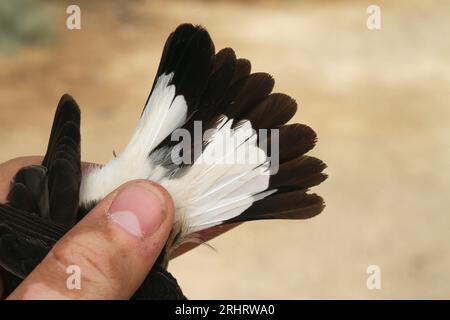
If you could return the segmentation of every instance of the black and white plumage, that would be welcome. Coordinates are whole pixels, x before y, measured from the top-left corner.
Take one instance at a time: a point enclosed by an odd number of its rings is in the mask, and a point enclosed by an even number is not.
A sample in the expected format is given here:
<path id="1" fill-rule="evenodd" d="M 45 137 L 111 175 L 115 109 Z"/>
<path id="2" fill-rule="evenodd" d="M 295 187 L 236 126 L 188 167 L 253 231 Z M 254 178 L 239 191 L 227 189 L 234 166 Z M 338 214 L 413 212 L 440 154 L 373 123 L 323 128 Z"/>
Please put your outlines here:
<path id="1" fill-rule="evenodd" d="M 321 160 L 304 155 L 315 146 L 316 138 L 314 131 L 305 125 L 295 124 L 285 125 L 296 112 L 296 102 L 286 94 L 272 93 L 274 79 L 266 73 L 250 73 L 251 68 L 249 60 L 237 59 L 232 48 L 225 48 L 216 53 L 208 32 L 201 27 L 183 23 L 170 35 L 166 43 L 152 89 L 134 133 L 124 151 L 103 166 L 94 166 L 82 171 L 80 164 L 80 111 L 74 100 L 68 94 L 62 97 L 57 109 L 47 152 L 42 165 L 23 168 L 18 172 L 12 185 L 7 204 L 0 204 L 0 264 L 19 281 L 33 269 L 57 241 L 98 202 L 123 183 L 135 179 L 150 179 L 163 185 L 172 196 L 175 204 L 175 220 L 171 236 L 157 263 L 135 298 L 184 298 L 175 280 L 166 270 L 170 251 L 191 234 L 221 224 L 266 219 L 304 219 L 317 215 L 324 207 L 322 198 L 309 192 L 310 188 L 322 182 L 327 177 L 322 172 L 325 166 Z M 174 130 L 182 128 L 193 134 L 195 121 L 201 121 L 203 133 L 210 129 L 216 129 L 200 146 L 192 144 L 191 163 L 176 163 L 171 156 L 177 151 L 178 143 L 169 139 Z M 279 165 L 276 173 L 271 175 L 270 149 L 266 152 L 257 144 L 266 138 L 269 147 L 274 136 L 263 137 L 258 135 L 257 129 L 279 129 Z M 248 163 L 233 163 L 234 157 L 248 157 L 253 155 L 256 160 Z"/>

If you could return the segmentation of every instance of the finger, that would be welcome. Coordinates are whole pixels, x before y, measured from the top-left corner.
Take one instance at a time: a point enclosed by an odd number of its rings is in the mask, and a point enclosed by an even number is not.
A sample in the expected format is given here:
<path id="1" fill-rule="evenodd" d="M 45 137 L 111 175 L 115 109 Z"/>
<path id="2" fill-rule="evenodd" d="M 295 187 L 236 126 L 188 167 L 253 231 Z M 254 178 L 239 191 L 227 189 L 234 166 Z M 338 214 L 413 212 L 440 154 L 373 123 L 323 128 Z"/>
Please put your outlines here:
<path id="1" fill-rule="evenodd" d="M 13 293 L 8 298 L 12 299 L 127 299 L 131 297 L 145 278 L 165 244 L 172 226 L 174 208 L 170 196 L 161 186 L 148 181 L 139 181 L 128 183 L 109 195 L 101 202 L 81 221 L 57 243 L 47 256 Z"/>

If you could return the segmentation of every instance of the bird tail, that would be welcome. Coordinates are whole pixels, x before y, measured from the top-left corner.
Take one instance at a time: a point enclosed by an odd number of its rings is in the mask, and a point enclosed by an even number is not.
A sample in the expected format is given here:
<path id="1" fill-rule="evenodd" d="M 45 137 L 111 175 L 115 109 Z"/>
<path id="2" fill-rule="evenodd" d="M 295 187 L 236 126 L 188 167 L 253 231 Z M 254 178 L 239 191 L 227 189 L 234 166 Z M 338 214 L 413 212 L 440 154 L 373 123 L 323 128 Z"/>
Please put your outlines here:
<path id="1" fill-rule="evenodd" d="M 196 232 L 219 224 L 264 219 L 305 219 L 319 214 L 325 206 L 320 196 L 310 193 L 310 188 L 322 182 L 327 176 L 322 172 L 326 166 L 320 159 L 304 155 L 315 146 L 316 134 L 309 126 L 298 124 L 286 124 L 296 113 L 297 105 L 293 98 L 281 93 L 273 93 L 274 79 L 268 73 L 251 73 L 251 63 L 245 59 L 237 59 L 232 48 L 225 48 L 215 53 L 214 45 L 207 31 L 201 27 L 185 24 L 178 27 L 167 39 L 153 86 L 134 134 L 124 151 L 103 167 L 91 169 L 83 179 L 81 190 L 81 202 L 97 201 L 123 183 L 134 178 L 149 179 L 160 183 L 169 191 L 174 199 L 176 211 L 175 221 L 183 226 L 184 233 Z"/>

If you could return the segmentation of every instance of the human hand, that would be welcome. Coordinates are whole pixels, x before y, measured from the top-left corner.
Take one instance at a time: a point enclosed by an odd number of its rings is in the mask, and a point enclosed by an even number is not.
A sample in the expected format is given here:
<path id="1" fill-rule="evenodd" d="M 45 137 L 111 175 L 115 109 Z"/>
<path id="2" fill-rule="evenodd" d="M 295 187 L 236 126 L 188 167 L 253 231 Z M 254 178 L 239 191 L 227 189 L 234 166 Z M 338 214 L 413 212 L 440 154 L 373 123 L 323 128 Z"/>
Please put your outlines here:
<path id="1" fill-rule="evenodd" d="M 172 225 L 173 213 L 173 205 L 169 195 L 161 186 L 148 181 L 135 181 L 126 184 L 112 193 L 101 202 L 81 221 L 57 243 L 50 253 L 41 263 L 8 298 L 13 299 L 68 299 L 72 298 L 87 299 L 127 299 L 133 294 L 142 282 L 158 256 L 166 241 Z M 0 165 L 0 202 L 5 202 L 12 178 L 19 169 L 25 166 L 42 162 L 42 157 L 24 157 L 11 160 Z M 81 272 L 81 290 L 69 290 L 66 284 L 68 276 L 66 268 L 70 265 L 76 265 Z M 234 225 L 212 228 L 201 233 L 200 238 L 206 241 L 234 227 Z M 146 219 L 139 224 L 147 229 L 146 236 L 141 236 L 136 221 L 127 211 L 131 211 Z M 172 256 L 178 256 L 196 245 L 189 244 L 179 248 Z M 121 211 L 114 216 L 113 211 Z M 0 297 L 2 291 L 0 281 Z"/>

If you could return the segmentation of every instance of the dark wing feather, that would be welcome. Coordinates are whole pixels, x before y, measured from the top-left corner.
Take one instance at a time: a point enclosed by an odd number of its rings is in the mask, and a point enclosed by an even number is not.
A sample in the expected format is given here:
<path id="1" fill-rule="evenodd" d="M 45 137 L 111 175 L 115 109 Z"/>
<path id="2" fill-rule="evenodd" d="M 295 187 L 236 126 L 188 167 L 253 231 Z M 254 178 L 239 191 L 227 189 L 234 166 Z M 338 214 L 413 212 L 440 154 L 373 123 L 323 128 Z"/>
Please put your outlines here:
<path id="1" fill-rule="evenodd" d="M 60 238 L 75 224 L 77 215 L 79 191 L 81 176 L 80 153 L 80 111 L 74 100 L 68 95 L 64 95 L 58 105 L 49 141 L 47 152 L 41 165 L 28 166 L 19 170 L 12 183 L 7 204 L 0 204 L 0 265 L 17 277 L 24 278 L 41 261 L 56 242 Z"/>
<path id="2" fill-rule="evenodd" d="M 9 272 L 18 277 L 23 278 L 34 269 L 34 268 L 46 255 L 51 248 L 68 230 L 65 226 L 60 225 L 47 221 L 36 215 L 30 214 L 30 212 L 20 210 L 5 204 L 0 204 L 0 265 Z"/>
<path id="3" fill-rule="evenodd" d="M 78 128 L 78 133 L 79 135 L 80 117 L 80 112 L 79 108 L 73 98 L 69 94 L 64 94 L 59 101 L 55 115 L 53 124 L 50 136 L 46 155 L 45 156 L 42 165 L 47 168 L 49 167 L 49 157 L 55 153 L 54 149 L 58 146 L 57 140 L 65 136 L 65 134 L 61 134 L 61 131 L 67 123 L 74 123 L 74 129 Z"/>
<path id="4" fill-rule="evenodd" d="M 79 190 L 81 182 L 80 120 L 80 110 L 73 98 L 68 95 L 64 95 L 61 99 L 55 117 L 48 150 L 43 162 L 48 171 L 48 186 L 49 202 L 50 206 L 49 210 L 52 221 L 69 226 L 73 226 L 76 222 L 78 209 L 79 195 Z"/>
<path id="5" fill-rule="evenodd" d="M 38 214 L 45 219 L 49 219 L 48 187 L 47 170 L 44 166 L 33 165 L 31 166 L 25 167 L 19 170 L 14 179 L 7 200 L 11 206 L 22 210 Z"/>
<path id="6" fill-rule="evenodd" d="M 151 271 L 132 298 L 134 300 L 187 300 L 180 287 L 176 279 L 172 275 L 172 274 L 162 267 L 157 264 L 155 264 Z"/>

